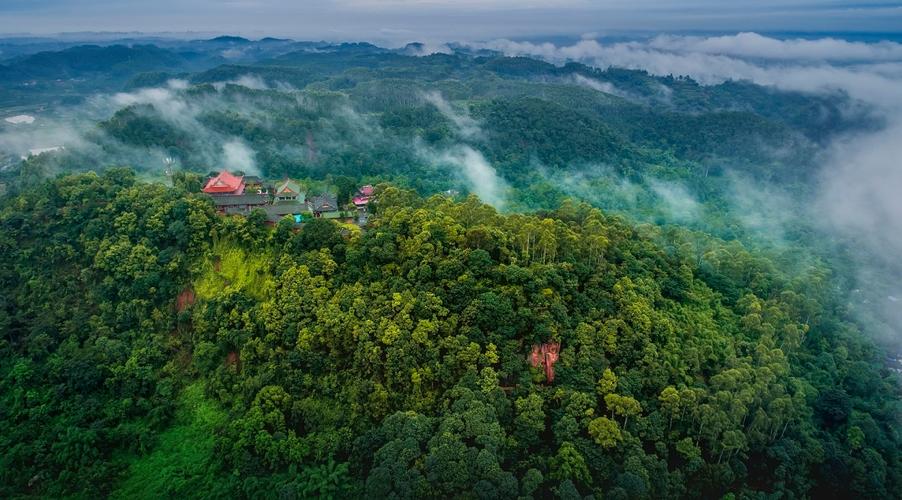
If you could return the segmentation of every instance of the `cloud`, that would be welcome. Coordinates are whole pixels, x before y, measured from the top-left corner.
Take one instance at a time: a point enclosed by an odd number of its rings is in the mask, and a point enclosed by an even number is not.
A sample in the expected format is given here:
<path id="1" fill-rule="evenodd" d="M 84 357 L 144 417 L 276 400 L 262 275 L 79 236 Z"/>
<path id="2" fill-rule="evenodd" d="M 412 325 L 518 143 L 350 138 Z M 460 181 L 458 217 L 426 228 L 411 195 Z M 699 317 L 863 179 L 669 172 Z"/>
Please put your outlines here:
<path id="1" fill-rule="evenodd" d="M 257 175 L 260 173 L 255 160 L 255 152 L 243 142 L 238 139 L 233 139 L 223 144 L 222 151 L 222 161 L 223 167 L 231 171 L 241 171 L 246 174 Z"/>
<path id="2" fill-rule="evenodd" d="M 809 92 L 846 92 L 855 98 L 881 107 L 890 99 L 898 102 L 902 93 L 902 88 L 896 80 L 902 71 L 902 45 L 889 42 L 870 44 L 835 41 L 824 42 L 768 38 L 755 34 L 743 33 L 738 35 L 710 38 L 662 36 L 646 41 L 635 41 L 604 44 L 596 40 L 582 40 L 570 45 L 557 46 L 553 44 L 513 41 L 504 39 L 469 45 L 475 48 L 495 50 L 511 56 L 534 56 L 559 64 L 569 61 L 577 61 L 601 68 L 612 66 L 646 71 L 655 75 L 688 76 L 703 84 L 710 85 L 730 80 L 747 80 L 761 85 L 777 87 L 786 90 Z M 858 64 L 830 64 L 841 56 L 848 60 L 858 60 Z M 829 48 L 836 45 L 848 48 L 844 51 L 831 56 Z M 862 59 L 869 53 L 873 53 L 876 59 Z"/>
<path id="3" fill-rule="evenodd" d="M 86 147 L 89 143 L 85 139 L 79 128 L 70 124 L 55 121 L 51 121 L 40 127 L 22 128 L 15 128 L 0 132 L 0 153 L 9 153 L 19 157 L 28 156 L 29 151 L 62 147 L 69 149 Z"/>
<path id="4" fill-rule="evenodd" d="M 256 75 L 243 75 L 230 83 L 231 83 L 255 90 L 267 90 L 271 87 L 260 77 Z"/>
<path id="5" fill-rule="evenodd" d="M 620 90 L 612 84 L 608 82 L 604 82 L 578 74 L 572 74 L 572 81 L 578 85 L 586 87 L 597 91 L 622 97 L 628 97 L 627 93 Z"/>
<path id="6" fill-rule="evenodd" d="M 731 56 L 749 59 L 762 59 L 786 61 L 818 61 L 851 62 L 902 61 L 902 44 L 889 41 L 874 43 L 856 42 L 833 38 L 805 39 L 777 39 L 750 32 L 744 32 L 734 35 L 707 37 L 675 36 L 664 35 L 655 37 L 647 43 L 649 47 L 669 52 L 688 53 L 699 53 Z"/>
<path id="7" fill-rule="evenodd" d="M 287 83 L 279 81 L 273 82 L 272 84 L 268 83 L 260 76 L 251 74 L 246 74 L 232 80 L 217 82 L 212 84 L 217 91 L 222 91 L 226 85 L 236 85 L 255 90 L 276 90 L 284 92 L 296 91 L 296 88 Z"/>
<path id="8" fill-rule="evenodd" d="M 454 52 L 447 43 L 441 42 L 433 42 L 421 42 L 411 43 L 406 46 L 404 53 L 411 56 L 422 57 L 434 54 L 451 54 Z"/>
<path id="9" fill-rule="evenodd" d="M 429 91 L 422 94 L 423 99 L 437 108 L 442 115 L 453 123 L 459 135 L 464 138 L 469 139 L 477 137 L 482 134 L 479 123 L 471 117 L 466 109 L 456 109 L 437 91 Z"/>
<path id="10" fill-rule="evenodd" d="M 625 177 L 609 166 L 597 165 L 587 165 L 579 167 L 574 166 L 564 171 L 551 171 L 541 166 L 535 167 L 541 178 L 553 185 L 569 196 L 589 202 L 603 209 L 627 214 L 637 220 L 687 224 L 695 224 L 701 221 L 705 208 L 682 182 L 653 177 L 650 173 L 635 181 Z"/>
<path id="11" fill-rule="evenodd" d="M 137 105 L 150 105 L 167 121 L 184 128 L 190 128 L 197 127 L 196 118 L 199 112 L 198 108 L 192 105 L 175 93 L 182 89 L 180 80 L 172 80 L 166 87 L 146 88 L 130 93 L 118 93 L 112 96 L 111 100 L 114 108 L 119 108 Z M 105 106 L 101 101 L 100 105 Z"/>
<path id="12" fill-rule="evenodd" d="M 697 220 L 701 214 L 701 206 L 683 185 L 654 179 L 650 179 L 646 181 L 651 189 L 663 203 L 663 207 L 667 212 L 671 220 L 678 222 L 692 222 Z"/>
<path id="13" fill-rule="evenodd" d="M 42 117 L 40 126 L 0 131 L 0 153 L 12 153 L 18 156 L 26 156 L 29 150 L 62 146 L 73 155 L 90 154 L 94 168 L 118 164 L 153 170 L 161 168 L 163 158 L 173 153 L 160 147 L 135 146 L 118 140 L 96 125 L 98 121 L 107 120 L 123 107 L 140 106 L 134 111 L 161 119 L 174 127 L 190 146 L 185 150 L 189 157 L 180 159 L 185 168 L 202 169 L 225 167 L 255 173 L 259 172 L 255 159 L 256 155 L 251 146 L 206 126 L 201 119 L 204 114 L 222 111 L 236 112 L 262 126 L 267 126 L 252 115 L 258 111 L 259 99 L 249 100 L 240 95 L 206 94 L 201 93 L 188 96 L 185 92 L 189 84 L 183 80 L 170 80 L 165 86 L 112 94 L 100 94 L 93 96 L 82 104 L 54 117 Z M 251 77 L 242 82 L 252 86 L 258 83 Z"/>
<path id="14" fill-rule="evenodd" d="M 853 248 L 854 271 L 861 300 L 850 296 L 864 324 L 893 344 L 899 345 L 902 306 L 887 298 L 902 296 L 902 206 L 902 68 L 902 45 L 893 42 L 863 43 L 826 38 L 811 40 L 796 39 L 782 40 L 751 33 L 712 37 L 660 36 L 647 40 L 604 44 L 589 38 L 568 45 L 502 40 L 473 45 L 513 55 L 536 56 L 557 64 L 576 60 L 602 69 L 612 66 L 644 70 L 655 75 L 686 75 L 707 86 L 730 80 L 744 80 L 784 90 L 823 94 L 844 94 L 864 106 L 885 125 L 878 130 L 857 131 L 836 138 L 817 155 L 820 168 L 811 182 L 812 195 L 806 199 L 773 186 L 753 186 L 747 179 L 731 178 L 731 201 L 743 227 L 760 240 L 778 244 L 802 217 L 822 230 L 821 242 L 837 242 L 840 247 Z M 699 207 L 682 191 L 669 184 L 648 183 L 651 188 L 669 207 L 670 215 L 689 220 Z M 572 190 L 581 183 L 564 181 L 561 185 Z"/>
<path id="15" fill-rule="evenodd" d="M 238 59 L 245 56 L 246 49 L 242 48 L 236 48 L 223 49 L 220 53 L 221 56 L 227 59 Z"/>
<path id="16" fill-rule="evenodd" d="M 781 245 L 785 243 L 787 230 L 799 219 L 799 200 L 777 186 L 764 183 L 738 173 L 730 172 L 727 176 L 727 190 L 726 197 L 730 204 L 730 211 L 744 229 L 750 233 L 757 242 Z"/>
<path id="17" fill-rule="evenodd" d="M 826 164 L 820 175 L 818 186 L 820 195 L 812 211 L 824 227 L 843 237 L 842 241 L 859 265 L 856 281 L 858 305 L 864 319 L 884 340 L 902 351 L 902 305 L 891 299 L 902 295 L 902 226 L 902 120 L 897 118 L 884 129 L 875 133 L 849 136 L 835 142 L 828 151 Z"/>
<path id="18" fill-rule="evenodd" d="M 440 150 L 433 150 L 418 143 L 415 148 L 418 155 L 428 162 L 449 168 L 465 181 L 470 191 L 476 194 L 482 201 L 502 210 L 505 206 L 508 186 L 480 152 L 467 145 L 458 145 Z"/>
<path id="19" fill-rule="evenodd" d="M 503 209 L 507 202 L 506 198 L 508 186 L 480 152 L 468 145 L 462 144 L 440 150 L 433 150 L 417 142 L 414 147 L 418 155 L 431 163 L 442 165 L 450 168 L 467 183 L 469 190 L 479 196 L 481 200 L 499 209 Z M 479 122 L 471 117 L 465 108 L 458 108 L 449 103 L 437 90 L 421 93 L 423 100 L 437 108 L 439 112 L 453 124 L 456 132 L 463 139 L 479 139 L 483 134 Z"/>

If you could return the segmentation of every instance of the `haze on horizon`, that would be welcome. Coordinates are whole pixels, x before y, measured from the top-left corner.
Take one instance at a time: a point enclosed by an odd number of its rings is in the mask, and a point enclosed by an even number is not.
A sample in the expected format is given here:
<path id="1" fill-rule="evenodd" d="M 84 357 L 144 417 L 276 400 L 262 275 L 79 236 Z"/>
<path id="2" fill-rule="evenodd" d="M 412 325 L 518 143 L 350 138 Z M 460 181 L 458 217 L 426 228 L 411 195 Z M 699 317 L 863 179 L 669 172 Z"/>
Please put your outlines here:
<path id="1" fill-rule="evenodd" d="M 882 0 L 819 1 L 808 0 L 762 1 L 741 0 L 727 3 L 711 0 L 685 0 L 662 2 L 647 0 L 607 0 L 596 2 L 585 0 L 564 0 L 553 2 L 534 0 L 311 0 L 300 3 L 287 0 L 161 0 L 152 3 L 136 0 L 124 0 L 113 3 L 100 0 L 4 0 L 0 5 L 0 34 L 51 34 L 67 32 L 167 32 L 233 33 L 248 36 L 287 36 L 310 39 L 398 42 L 419 39 L 430 41 L 481 40 L 504 37 L 578 36 L 589 32 L 598 35 L 632 32 L 738 31 L 835 33 L 902 33 L 902 2 Z"/>

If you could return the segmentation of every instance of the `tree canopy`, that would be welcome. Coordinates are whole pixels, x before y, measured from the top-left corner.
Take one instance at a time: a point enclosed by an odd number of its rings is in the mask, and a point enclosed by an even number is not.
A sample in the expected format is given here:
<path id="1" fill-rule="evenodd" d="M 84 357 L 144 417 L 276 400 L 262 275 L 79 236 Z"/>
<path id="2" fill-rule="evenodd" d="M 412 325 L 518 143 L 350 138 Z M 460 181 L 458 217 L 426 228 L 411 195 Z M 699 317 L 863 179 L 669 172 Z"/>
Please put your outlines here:
<path id="1" fill-rule="evenodd" d="M 0 449 L 0 496 L 129 496 L 138 480 L 147 496 L 422 497 L 595 497 L 848 496 L 891 498 L 900 485 L 899 384 L 880 366 L 877 349 L 859 333 L 818 271 L 792 277 L 738 243 L 707 238 L 700 254 L 689 231 L 635 225 L 584 204 L 565 202 L 554 211 L 505 215 L 471 197 L 458 201 L 442 196 L 425 198 L 386 183 L 377 187 L 376 213 L 363 232 L 348 232 L 329 220 L 312 221 L 296 232 L 266 227 L 253 217 L 217 217 L 209 200 L 184 189 L 140 182 L 129 169 L 111 169 L 50 179 L 3 199 L 0 214 Z M 533 344 L 560 342 L 553 383 L 526 360 Z M 157 472 L 152 463 L 185 464 L 161 470 L 167 481 L 141 479 Z"/>

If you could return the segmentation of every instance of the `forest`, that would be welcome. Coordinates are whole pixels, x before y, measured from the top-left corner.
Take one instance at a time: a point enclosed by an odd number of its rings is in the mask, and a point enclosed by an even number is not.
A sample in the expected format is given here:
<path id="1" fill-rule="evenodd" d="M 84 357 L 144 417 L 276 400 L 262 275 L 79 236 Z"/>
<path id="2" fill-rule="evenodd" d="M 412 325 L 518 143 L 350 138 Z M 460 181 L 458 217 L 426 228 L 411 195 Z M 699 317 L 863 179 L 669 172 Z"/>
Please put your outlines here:
<path id="1" fill-rule="evenodd" d="M 210 201 L 190 188 L 190 176 L 179 176 L 172 187 L 139 181 L 130 169 L 109 169 L 102 173 L 72 174 L 45 181 L 2 201 L 0 392 L 2 496 L 221 497 L 562 497 L 649 498 L 672 497 L 894 497 L 902 469 L 897 421 L 900 385 L 880 364 L 879 352 L 846 316 L 824 267 L 803 276 L 786 276 L 773 263 L 737 244 L 675 228 L 633 224 L 583 203 L 565 201 L 555 211 L 505 215 L 471 196 L 459 201 L 439 195 L 427 197 L 384 183 L 377 188 L 377 212 L 364 232 L 347 232 L 330 220 L 313 220 L 295 233 L 289 219 L 270 229 L 259 213 L 246 217 L 217 217 Z M 560 343 L 553 381 L 526 360 L 532 345 Z"/>
<path id="2" fill-rule="evenodd" d="M 877 306 L 894 300 L 895 269 L 867 242 L 828 230 L 818 203 L 826 150 L 849 134 L 876 132 L 886 125 L 880 114 L 844 91 L 802 92 L 731 79 L 715 84 L 634 69 L 551 62 L 465 46 L 425 56 L 417 43 L 390 50 L 375 45 L 219 37 L 207 40 L 54 46 L 31 54 L 26 44 L 0 44 L 11 57 L 0 60 L 0 110 L 35 113 L 36 125 L 0 124 L 0 498 L 35 498 L 896 498 L 902 482 L 902 387 L 881 338 L 898 327 Z M 322 219 L 267 224 L 264 212 L 224 217 L 200 190 L 207 174 L 224 169 L 273 180 L 291 178 L 312 192 L 331 192 L 344 204 L 358 185 L 376 185 L 368 219 L 361 228 Z M 861 269 L 876 270 L 862 288 Z"/>

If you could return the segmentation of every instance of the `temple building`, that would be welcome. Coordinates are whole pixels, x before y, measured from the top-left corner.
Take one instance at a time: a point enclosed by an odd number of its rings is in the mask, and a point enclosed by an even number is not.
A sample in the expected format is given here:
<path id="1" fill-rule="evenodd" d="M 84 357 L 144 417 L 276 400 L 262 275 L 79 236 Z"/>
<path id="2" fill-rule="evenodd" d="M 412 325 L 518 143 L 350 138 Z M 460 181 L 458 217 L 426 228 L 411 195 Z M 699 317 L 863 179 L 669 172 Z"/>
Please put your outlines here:
<path id="1" fill-rule="evenodd" d="M 255 208 L 261 208 L 268 204 L 269 198 L 267 194 L 259 192 L 245 193 L 246 185 L 244 176 L 236 176 L 224 170 L 210 178 L 203 189 L 203 192 L 211 196 L 218 213 L 225 214 L 248 214 Z"/>
<path id="2" fill-rule="evenodd" d="M 244 193 L 245 183 L 243 176 L 236 176 L 224 170 L 215 176 L 210 178 L 203 189 L 203 192 L 212 195 L 240 195 Z"/>
<path id="3" fill-rule="evenodd" d="M 358 189 L 358 191 L 352 199 L 353 203 L 358 210 L 365 210 L 367 207 L 373 195 L 374 191 L 374 187 L 371 185 L 364 185 Z"/>
<path id="4" fill-rule="evenodd" d="M 305 194 L 298 183 L 287 179 L 276 186 L 274 190 L 274 203 L 290 202 L 294 202 L 302 204 L 306 203 Z"/>
<path id="5" fill-rule="evenodd" d="M 267 220 L 272 223 L 276 223 L 287 215 L 294 217 L 296 223 L 300 223 L 302 219 L 301 213 L 307 210 L 305 193 L 297 182 L 286 180 L 276 185 L 273 193 L 274 197 L 271 205 L 265 207 L 267 214 Z"/>
<path id="6" fill-rule="evenodd" d="M 342 213 L 339 209 L 338 203 L 336 197 L 327 193 L 315 196 L 313 196 L 308 202 L 309 209 L 313 213 L 314 217 L 333 218 L 338 218 L 342 217 Z"/>

